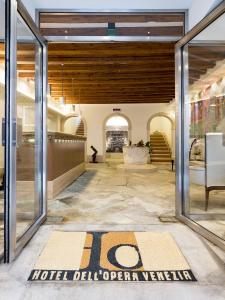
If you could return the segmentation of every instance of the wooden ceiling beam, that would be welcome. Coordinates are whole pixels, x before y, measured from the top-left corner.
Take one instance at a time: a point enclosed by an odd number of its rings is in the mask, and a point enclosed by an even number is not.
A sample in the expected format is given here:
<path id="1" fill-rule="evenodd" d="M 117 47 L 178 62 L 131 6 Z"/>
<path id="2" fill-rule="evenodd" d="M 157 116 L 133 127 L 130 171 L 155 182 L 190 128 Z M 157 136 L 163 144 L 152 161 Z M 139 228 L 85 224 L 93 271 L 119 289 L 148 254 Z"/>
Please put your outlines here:
<path id="1" fill-rule="evenodd" d="M 135 79 L 130 80 L 108 80 L 102 81 L 104 80 L 98 81 L 94 80 L 92 81 L 86 82 L 88 81 L 76 81 L 76 83 L 77 85 L 86 86 L 86 88 L 92 85 L 113 85 L 120 86 L 125 84 L 126 85 L 141 85 L 146 84 L 153 85 L 158 84 L 161 79 L 160 80 L 154 79 L 156 80 L 150 79 L 144 79 L 140 80 L 142 81 L 141 83 L 139 79 L 134 80 Z M 160 86 L 164 85 L 164 83 L 168 83 L 168 85 L 172 85 L 175 84 L 175 78 L 172 79 L 172 80 L 169 78 L 165 79 L 164 80 L 164 81 L 160 83 Z M 51 84 L 62 84 L 61 81 L 55 82 L 50 79 L 49 82 Z"/>
<path id="2" fill-rule="evenodd" d="M 80 89 L 76 87 L 74 88 L 73 89 L 72 86 L 69 88 L 63 88 L 64 93 L 70 92 L 78 95 L 79 91 L 86 94 L 90 94 L 97 93 L 101 94 L 110 93 L 124 93 L 122 92 L 129 93 L 127 92 L 134 93 L 138 93 L 153 92 L 156 90 L 155 87 L 148 86 L 140 88 L 141 89 L 133 88 L 134 89 L 128 88 L 118 88 L 111 90 L 113 89 Z M 51 88 L 52 92 L 57 93 L 61 93 L 62 91 L 62 87 L 58 86 L 56 87 Z M 167 92 L 176 90 L 175 89 L 175 87 L 167 87 L 165 86 L 164 88 Z"/>
<path id="3" fill-rule="evenodd" d="M 135 82 L 131 81 L 133 82 L 127 82 L 123 83 L 117 82 L 113 89 L 122 88 L 136 88 L 149 87 L 151 86 L 157 88 L 168 87 L 175 86 L 170 83 L 172 82 L 157 82 L 151 83 L 155 85 L 152 85 L 148 82 Z M 91 82 L 93 83 L 89 86 L 88 85 L 88 90 L 95 89 L 112 89 L 112 87 L 111 85 L 107 86 L 107 84 L 104 84 L 100 82 L 95 83 Z M 56 86 L 61 87 L 62 84 L 61 81 L 58 82 L 50 80 L 49 83 L 52 87 Z M 82 83 L 76 83 L 75 88 L 86 89 L 88 84 Z M 72 84 L 70 83 L 68 84 L 67 83 L 63 84 L 63 88 L 70 87 L 72 88 Z"/>
<path id="4" fill-rule="evenodd" d="M 157 27 L 157 24 L 156 27 L 116 27 L 116 35 L 119 36 L 176 36 L 181 37 L 183 34 L 183 26 L 169 26 L 161 27 L 163 26 Z M 61 28 L 41 28 L 42 35 L 47 36 L 108 36 L 108 30 L 107 26 L 103 28 L 102 27 L 88 28 L 67 28 L 69 27 Z"/>
<path id="5" fill-rule="evenodd" d="M 86 100 L 79 102 L 73 101 L 73 99 L 69 100 L 66 101 L 66 104 L 104 104 L 115 104 L 128 103 L 132 104 L 137 103 L 168 103 L 174 98 L 161 98 L 159 99 L 155 98 L 154 100 L 150 100 L 146 98 L 139 101 L 136 99 L 137 98 L 128 100 L 121 98 L 117 99 L 113 99 L 110 101 L 106 101 L 104 98 L 103 100 L 97 99 L 91 99 L 93 100 L 87 99 Z"/>
<path id="6" fill-rule="evenodd" d="M 77 64 L 65 65 L 63 66 L 63 70 L 67 72 L 80 72 L 84 73 L 93 72 L 101 72 L 103 73 L 125 71 L 131 72 L 133 71 L 138 72 L 147 71 L 151 72 L 151 71 L 155 70 L 155 72 L 165 71 L 169 70 L 174 71 L 174 67 L 175 67 L 173 62 L 167 63 L 163 62 L 153 63 L 155 62 L 151 63 L 146 62 L 146 64 L 134 65 L 131 64 L 127 65 L 122 64 L 108 65 L 98 65 L 100 64 L 92 65 L 75 65 Z M 33 71 L 35 70 L 35 66 L 30 64 L 17 64 L 17 70 L 22 71 L 20 72 L 27 71 Z M 61 68 L 57 65 L 49 65 L 48 70 L 48 72 L 61 72 Z"/>
<path id="7" fill-rule="evenodd" d="M 81 92 L 82 96 L 92 96 L 101 97 L 107 95 L 107 97 L 114 96 L 123 96 L 123 94 L 131 96 L 140 95 L 151 95 L 155 94 L 160 95 L 169 95 L 174 94 L 175 90 L 166 90 L 166 89 L 162 92 L 160 92 L 156 90 L 149 91 L 135 92 L 126 92 L 126 94 L 121 92 L 109 93 L 104 92 L 100 93 L 87 93 Z M 79 92 L 75 93 L 67 91 L 63 91 L 63 95 L 66 96 L 70 96 L 79 97 Z M 52 91 L 51 94 L 51 96 L 55 97 L 60 96 L 58 97 L 62 96 L 62 91 Z"/>
<path id="8" fill-rule="evenodd" d="M 174 54 L 174 50 L 170 49 L 167 49 L 163 50 L 159 48 L 159 49 L 140 50 L 140 54 L 138 50 L 125 50 L 127 51 L 113 50 L 110 51 L 106 50 L 102 50 L 94 51 L 93 49 L 93 53 L 90 53 L 90 50 L 65 50 L 61 51 L 57 50 L 49 50 L 49 56 L 52 57 L 57 57 L 58 59 L 62 57 L 84 57 L 82 58 L 89 57 L 100 57 L 103 59 L 106 57 L 112 58 L 115 57 L 150 57 L 153 53 L 153 55 L 157 55 L 159 56 L 164 54 Z M 26 53 L 18 53 L 18 55 L 26 55 Z"/>
<path id="9" fill-rule="evenodd" d="M 49 51 L 60 51 L 58 50 L 65 51 L 79 51 L 77 52 L 85 51 L 89 51 L 89 55 L 90 54 L 94 51 L 99 52 L 108 52 L 108 53 L 116 51 L 117 52 L 134 52 L 138 50 L 142 53 L 143 52 L 150 51 L 150 53 L 156 51 L 158 52 L 159 50 L 164 53 L 163 51 L 166 49 L 165 54 L 167 50 L 173 51 L 175 46 L 175 42 L 132 42 L 114 42 L 100 43 L 102 42 L 76 43 L 77 42 L 72 43 L 50 42 L 49 45 Z"/>
<path id="10" fill-rule="evenodd" d="M 81 100 L 71 97 L 67 97 L 65 100 L 66 103 L 71 102 L 75 104 L 76 103 L 82 103 L 84 104 L 88 102 L 92 102 L 96 104 L 100 102 L 109 103 L 114 103 L 115 101 L 119 103 L 123 103 L 123 101 L 127 101 L 135 103 L 149 102 L 150 103 L 157 103 L 158 101 L 165 102 L 170 102 L 174 97 L 174 95 L 168 96 L 169 97 L 153 95 L 150 97 L 113 97 L 109 98 L 105 97 L 100 98 L 98 97 L 87 97 L 80 99 Z"/>
<path id="11" fill-rule="evenodd" d="M 53 73 L 49 72 L 48 75 L 48 79 L 50 80 L 54 79 L 64 81 L 70 80 L 71 82 L 74 77 L 74 82 L 75 82 L 83 80 L 101 80 L 105 81 L 116 80 L 139 79 L 152 79 L 150 78 L 159 79 L 163 79 L 167 80 L 174 77 L 174 71 L 168 72 L 164 71 L 166 72 L 150 73 L 143 73 L 145 72 L 139 73 L 141 74 L 126 72 L 128 73 L 115 73 L 107 74 L 107 77 L 105 74 L 99 73 L 66 73 L 64 72 L 63 74 L 57 73 Z M 19 77 L 24 78 L 33 78 L 35 77 L 35 73 L 33 72 L 19 72 Z"/>
<path id="12" fill-rule="evenodd" d="M 40 13 L 40 24 L 51 23 L 96 23 L 118 23 L 129 22 L 127 23 L 136 22 L 138 23 L 143 22 L 184 22 L 184 13 L 178 13 L 174 14 L 166 13 L 165 14 L 161 13 L 137 14 L 129 14 L 125 13 L 113 14 L 105 14 L 105 13 L 101 15 L 97 13 L 91 14 L 62 13 Z"/>

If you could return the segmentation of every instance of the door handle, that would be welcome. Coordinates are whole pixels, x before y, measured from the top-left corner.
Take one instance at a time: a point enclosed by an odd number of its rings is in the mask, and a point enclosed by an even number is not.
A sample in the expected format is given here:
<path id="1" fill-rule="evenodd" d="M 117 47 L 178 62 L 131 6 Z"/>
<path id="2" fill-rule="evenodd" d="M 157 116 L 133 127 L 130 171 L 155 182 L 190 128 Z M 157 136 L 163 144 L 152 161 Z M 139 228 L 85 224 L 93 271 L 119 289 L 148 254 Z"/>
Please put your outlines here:
<path id="1" fill-rule="evenodd" d="M 12 145 L 15 146 L 19 147 L 22 143 L 22 124 L 20 119 L 13 119 L 12 130 Z M 6 131 L 5 133 L 6 127 L 6 123 L 5 118 L 2 118 L 2 146 L 5 147 L 6 145 Z"/>
<path id="2" fill-rule="evenodd" d="M 5 136 L 5 118 L 2 118 L 2 145 L 4 148 L 6 143 Z"/>

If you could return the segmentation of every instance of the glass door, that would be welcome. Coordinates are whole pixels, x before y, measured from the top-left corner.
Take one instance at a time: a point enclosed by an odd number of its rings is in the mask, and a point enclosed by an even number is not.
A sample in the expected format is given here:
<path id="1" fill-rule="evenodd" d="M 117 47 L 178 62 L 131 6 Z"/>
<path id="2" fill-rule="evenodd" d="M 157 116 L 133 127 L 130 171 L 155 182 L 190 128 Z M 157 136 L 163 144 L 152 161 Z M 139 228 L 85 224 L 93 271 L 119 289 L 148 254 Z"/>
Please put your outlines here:
<path id="1" fill-rule="evenodd" d="M 3 135 L 4 125 L 2 128 L 2 124 L 4 124 L 5 120 L 5 1 L 1 0 L 0 3 L 0 58 L 0 131 L 1 139 L 0 137 L 1 142 L 0 143 L 0 260 L 3 255 L 4 251 L 4 146 L 2 142 L 3 142 Z"/>
<path id="2" fill-rule="evenodd" d="M 6 120 L 6 174 L 5 239 L 5 261 L 9 262 L 13 260 L 37 230 L 46 217 L 46 76 L 47 78 L 46 69 L 46 42 L 42 37 L 33 21 L 20 1 L 12 0 L 7 2 L 7 18 L 6 35 L 7 39 L 6 48 L 7 65 L 6 82 L 6 99 L 7 103 Z"/>
<path id="3" fill-rule="evenodd" d="M 177 181 L 177 213 L 180 218 L 194 229 L 225 250 L 225 38 L 224 33 L 225 11 L 225 3 L 219 6 L 185 37 L 177 44 L 177 105 L 178 111 L 177 136 L 178 140 L 177 149 L 177 164 L 178 168 Z"/>

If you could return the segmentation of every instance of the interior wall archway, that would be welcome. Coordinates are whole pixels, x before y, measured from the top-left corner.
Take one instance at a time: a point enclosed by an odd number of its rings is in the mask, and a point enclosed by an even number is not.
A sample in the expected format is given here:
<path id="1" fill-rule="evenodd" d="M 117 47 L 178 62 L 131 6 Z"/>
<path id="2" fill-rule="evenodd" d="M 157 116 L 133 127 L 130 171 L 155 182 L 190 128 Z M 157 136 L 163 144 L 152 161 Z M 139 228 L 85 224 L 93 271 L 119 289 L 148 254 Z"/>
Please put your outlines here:
<path id="1" fill-rule="evenodd" d="M 108 128 L 107 123 L 107 122 L 115 117 L 120 117 L 120 118 L 125 120 L 124 124 L 124 126 L 126 121 L 127 127 L 126 125 L 127 135 L 127 144 L 129 144 L 129 142 L 131 139 L 131 122 L 129 118 L 125 115 L 121 113 L 113 113 L 109 115 L 105 118 L 105 119 L 103 123 L 103 159 L 105 162 L 106 156 L 106 139 L 107 131 L 110 131 L 110 125 Z M 123 129 L 122 127 L 120 128 Z M 124 130 L 120 130 L 122 131 Z M 119 129 L 119 126 L 118 127 Z M 124 127 L 125 129 L 125 126 Z"/>
<path id="2" fill-rule="evenodd" d="M 61 122 L 61 131 L 70 134 L 79 135 L 87 137 L 87 124 L 85 118 L 82 116 L 78 116 L 78 115 L 74 113 L 75 114 L 70 114 L 64 117 Z M 87 156 L 87 142 L 85 142 L 85 161 L 88 161 Z"/>
<path id="3" fill-rule="evenodd" d="M 172 153 L 172 157 L 176 156 L 175 155 L 175 120 L 172 119 L 168 114 L 161 112 L 155 114 L 150 117 L 147 123 L 147 139 L 149 142 L 151 133 L 153 133 L 154 129 L 156 132 L 158 126 L 158 131 L 160 131 L 164 133 L 166 135 L 171 148 Z M 164 120 L 163 124 L 159 125 L 156 125 L 160 123 L 160 118 L 163 118 L 161 119 L 162 121 Z M 153 128 L 151 128 L 151 123 L 152 125 Z M 166 127 L 170 127 L 169 129 Z M 158 120 L 157 121 L 157 122 L 154 121 Z"/>
<path id="4" fill-rule="evenodd" d="M 87 125 L 85 120 L 84 117 L 80 116 L 79 116 L 76 114 L 69 114 L 63 118 L 61 125 L 61 129 L 64 133 L 65 132 L 77 135 L 82 135 L 86 136 L 87 134 Z"/>

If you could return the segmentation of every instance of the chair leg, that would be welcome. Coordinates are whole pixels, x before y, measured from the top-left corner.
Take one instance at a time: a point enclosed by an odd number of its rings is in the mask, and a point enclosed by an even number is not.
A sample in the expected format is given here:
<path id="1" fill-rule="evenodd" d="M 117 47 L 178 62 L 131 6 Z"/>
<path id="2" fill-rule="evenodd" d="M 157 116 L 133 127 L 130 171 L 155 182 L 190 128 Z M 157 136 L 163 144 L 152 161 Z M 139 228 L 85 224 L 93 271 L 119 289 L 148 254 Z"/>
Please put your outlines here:
<path id="1" fill-rule="evenodd" d="M 172 166 L 172 172 L 174 169 L 174 160 L 173 159 L 171 160 Z"/>
<path id="2" fill-rule="evenodd" d="M 205 211 L 209 210 L 208 209 L 209 199 L 209 194 L 210 190 L 206 187 L 205 188 L 205 199 L 206 197 L 205 202 Z"/>

